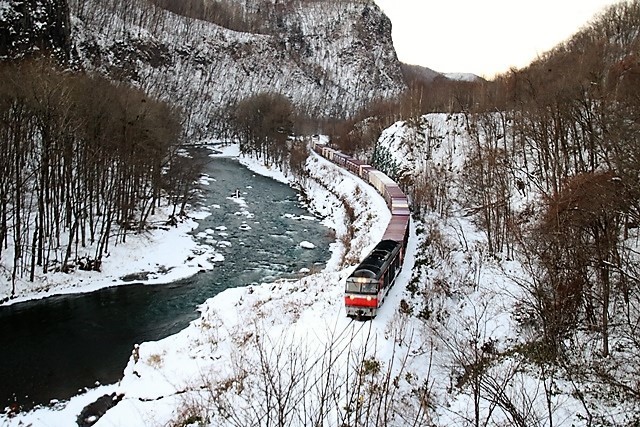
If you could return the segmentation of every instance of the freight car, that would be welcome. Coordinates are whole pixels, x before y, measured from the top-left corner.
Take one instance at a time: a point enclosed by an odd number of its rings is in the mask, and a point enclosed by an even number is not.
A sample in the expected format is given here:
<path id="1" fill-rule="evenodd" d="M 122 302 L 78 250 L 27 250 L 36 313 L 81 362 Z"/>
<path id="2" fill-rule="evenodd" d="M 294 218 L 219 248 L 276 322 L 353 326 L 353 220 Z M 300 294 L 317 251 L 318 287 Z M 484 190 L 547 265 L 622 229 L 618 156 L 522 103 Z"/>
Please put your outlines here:
<path id="1" fill-rule="evenodd" d="M 383 235 L 382 239 L 356 268 L 346 281 L 344 300 L 347 316 L 360 319 L 375 317 L 402 267 L 404 259 L 409 232 L 410 214 L 409 205 L 406 196 L 395 182 L 385 174 L 369 165 L 317 141 L 312 141 L 312 149 L 317 153 L 361 178 L 371 185 L 381 194 L 392 214 L 391 219 Z"/>

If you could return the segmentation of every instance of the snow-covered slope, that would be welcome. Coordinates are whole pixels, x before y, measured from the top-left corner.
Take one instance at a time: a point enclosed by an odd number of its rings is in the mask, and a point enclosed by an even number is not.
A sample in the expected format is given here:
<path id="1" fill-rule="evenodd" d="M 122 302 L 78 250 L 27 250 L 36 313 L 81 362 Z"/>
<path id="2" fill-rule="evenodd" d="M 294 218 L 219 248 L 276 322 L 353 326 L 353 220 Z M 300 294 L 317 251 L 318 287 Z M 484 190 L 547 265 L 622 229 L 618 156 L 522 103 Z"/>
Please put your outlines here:
<path id="1" fill-rule="evenodd" d="M 482 80 L 482 78 L 472 73 L 454 72 L 450 72 L 448 73 L 444 73 L 443 75 L 450 80 L 463 81 L 471 82 L 478 81 Z"/>
<path id="2" fill-rule="evenodd" d="M 229 107 L 239 100 L 261 92 L 275 92 L 283 94 L 292 100 L 298 112 L 313 117 L 344 117 L 352 114 L 372 100 L 390 98 L 399 94 L 404 88 L 400 66 L 392 45 L 390 21 L 373 2 L 352 1 L 326 2 L 285 2 L 269 32 L 254 33 L 233 31 L 210 22 L 177 15 L 140 0 L 132 2 L 92 2 L 71 2 L 75 55 L 85 68 L 109 75 L 115 79 L 129 81 L 153 95 L 167 100 L 183 109 L 189 133 L 197 138 L 215 133 L 230 115 Z"/>
<path id="3" fill-rule="evenodd" d="M 621 344 L 616 351 L 603 359 L 596 348 L 599 343 L 598 332 L 577 328 L 563 337 L 562 356 L 556 359 L 540 350 L 542 328 L 531 320 L 531 309 L 538 301 L 534 284 L 543 280 L 531 266 L 537 264 L 522 241 L 529 238 L 528 230 L 536 227 L 536 217 L 544 208 L 539 169 L 534 154 L 524 160 L 512 144 L 520 142 L 508 113 L 495 112 L 484 114 L 432 114 L 395 124 L 383 133 L 377 150 L 384 152 L 385 166 L 395 171 L 400 180 L 417 182 L 425 197 L 414 201 L 414 212 L 419 216 L 413 277 L 407 286 L 406 309 L 428 330 L 435 349 L 431 357 L 422 356 L 423 363 L 433 363 L 426 381 L 432 381 L 429 397 L 434 409 L 431 420 L 434 425 L 504 425 L 541 426 L 638 425 L 638 401 L 617 390 L 628 389 L 627 381 L 638 382 L 635 345 Z M 493 213 L 482 209 L 495 205 L 508 207 L 522 233 L 507 244 L 490 246 L 495 235 L 485 217 Z M 503 164 L 508 172 L 504 187 L 473 172 L 479 163 L 478 149 L 510 150 L 509 161 Z M 637 254 L 637 232 L 629 232 L 628 246 Z M 621 342 L 630 334 L 621 326 L 612 341 Z M 634 309 L 617 318 L 620 325 L 628 318 L 638 319 Z M 484 198 L 477 198 L 478 190 Z"/>
<path id="4" fill-rule="evenodd" d="M 427 83 L 433 82 L 435 80 L 446 79 L 458 81 L 474 82 L 482 80 L 482 78 L 472 73 L 444 73 L 433 70 L 427 67 L 416 65 L 406 64 L 402 64 L 402 68 L 405 75 L 405 79 L 408 81 L 419 81 Z"/>
<path id="5" fill-rule="evenodd" d="M 0 61 L 9 58 L 22 57 L 38 52 L 44 52 L 52 54 L 61 59 L 68 57 L 70 44 L 70 34 L 69 13 L 66 1 L 31 0 L 27 1 L 14 1 L 0 0 Z"/>
<path id="6" fill-rule="evenodd" d="M 451 205 L 422 213 L 412 230 L 404 268 L 379 315 L 371 322 L 350 322 L 344 314 L 342 288 L 353 266 L 341 267 L 341 246 L 345 217 L 340 201 L 348 201 L 356 211 L 354 251 L 362 257 L 379 238 L 389 218 L 383 200 L 367 185 L 316 156 L 308 162 L 308 171 L 323 184 L 307 180 L 304 187 L 316 210 L 332 220 L 338 237 L 332 259 L 325 270 L 296 281 L 285 281 L 228 290 L 207 301 L 200 309 L 202 316 L 181 333 L 158 342 L 146 342 L 133 351 L 121 382 L 100 388 L 60 405 L 7 419 L 7 425 L 64 425 L 99 394 L 121 393 L 122 399 L 94 425 L 101 426 L 217 425 L 224 426 L 284 425 L 299 426 L 381 425 L 394 426 L 417 425 L 452 426 L 473 425 L 474 420 L 487 425 L 556 426 L 588 426 L 587 417 L 598 413 L 612 425 L 633 425 L 625 422 L 633 418 L 633 403 L 613 403 L 577 395 L 579 385 L 550 364 L 537 364 L 527 351 L 527 329 L 516 320 L 517 307 L 527 298 L 521 284 L 527 277 L 515 258 L 488 256 L 487 239 L 459 198 L 465 162 L 480 134 L 470 135 L 466 116 L 435 114 L 406 122 L 399 122 L 384 132 L 379 145 L 386 148 L 402 178 L 428 168 L 447 174 L 441 196 Z"/>

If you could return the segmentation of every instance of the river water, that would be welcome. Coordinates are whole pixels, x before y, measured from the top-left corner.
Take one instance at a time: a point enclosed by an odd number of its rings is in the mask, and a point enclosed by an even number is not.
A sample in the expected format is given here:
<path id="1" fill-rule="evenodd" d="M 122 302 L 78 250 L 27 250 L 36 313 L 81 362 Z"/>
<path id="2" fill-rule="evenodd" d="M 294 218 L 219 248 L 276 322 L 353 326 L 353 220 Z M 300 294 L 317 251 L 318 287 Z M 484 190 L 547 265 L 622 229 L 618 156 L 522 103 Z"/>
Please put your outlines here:
<path id="1" fill-rule="evenodd" d="M 197 306 L 225 289 L 285 277 L 296 277 L 301 269 L 324 266 L 329 257 L 330 233 L 301 206 L 296 193 L 286 185 L 253 173 L 234 160 L 216 158 L 207 163 L 205 171 L 209 177 L 209 185 L 203 185 L 203 196 L 198 203 L 211 210 L 211 215 L 200 222 L 193 236 L 204 244 L 215 246 L 225 258 L 212 271 L 202 272 L 191 278 L 164 285 L 133 284 L 109 288 L 90 293 L 49 297 L 45 299 L 0 307 L 0 409 L 14 402 L 27 409 L 39 404 L 48 404 L 52 399 L 66 400 L 86 388 L 116 382 L 121 376 L 135 343 L 160 339 L 178 332 L 198 316 Z M 305 249 L 299 245 L 303 241 L 314 243 L 315 249 Z M 230 197 L 238 190 L 241 198 Z"/>

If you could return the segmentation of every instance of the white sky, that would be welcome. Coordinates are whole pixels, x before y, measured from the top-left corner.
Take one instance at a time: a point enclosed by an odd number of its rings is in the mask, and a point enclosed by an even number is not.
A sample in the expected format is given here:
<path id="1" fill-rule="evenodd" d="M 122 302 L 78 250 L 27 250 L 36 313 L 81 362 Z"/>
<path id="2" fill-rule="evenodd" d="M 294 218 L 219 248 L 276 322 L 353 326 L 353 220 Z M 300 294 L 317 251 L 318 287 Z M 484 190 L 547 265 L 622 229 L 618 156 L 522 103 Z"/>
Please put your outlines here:
<path id="1" fill-rule="evenodd" d="M 401 62 L 425 66 L 440 72 L 468 72 L 489 78 L 510 68 L 526 66 L 539 55 L 567 39 L 583 26 L 592 20 L 609 5 L 619 3 L 619 0 L 374 0 L 392 21 L 394 46 Z"/>

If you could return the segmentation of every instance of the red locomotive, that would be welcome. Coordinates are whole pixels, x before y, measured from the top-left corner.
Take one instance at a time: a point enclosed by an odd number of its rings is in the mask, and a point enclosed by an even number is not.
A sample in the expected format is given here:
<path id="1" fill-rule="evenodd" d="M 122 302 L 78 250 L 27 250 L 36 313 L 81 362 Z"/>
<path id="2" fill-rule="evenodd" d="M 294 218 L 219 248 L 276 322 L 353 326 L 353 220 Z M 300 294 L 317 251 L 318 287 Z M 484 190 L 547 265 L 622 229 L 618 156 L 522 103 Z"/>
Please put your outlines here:
<path id="1" fill-rule="evenodd" d="M 346 280 L 345 295 L 345 304 L 347 316 L 355 318 L 370 318 L 375 317 L 386 296 L 402 267 L 409 233 L 410 212 L 407 197 L 395 182 L 386 175 L 371 166 L 331 148 L 325 144 L 313 141 L 312 146 L 313 150 L 322 156 L 360 177 L 374 187 L 384 198 L 392 214 L 391 219 L 381 240 Z"/>

